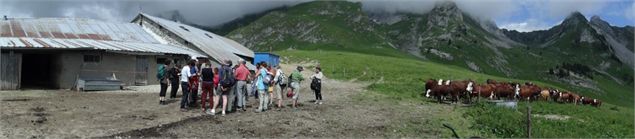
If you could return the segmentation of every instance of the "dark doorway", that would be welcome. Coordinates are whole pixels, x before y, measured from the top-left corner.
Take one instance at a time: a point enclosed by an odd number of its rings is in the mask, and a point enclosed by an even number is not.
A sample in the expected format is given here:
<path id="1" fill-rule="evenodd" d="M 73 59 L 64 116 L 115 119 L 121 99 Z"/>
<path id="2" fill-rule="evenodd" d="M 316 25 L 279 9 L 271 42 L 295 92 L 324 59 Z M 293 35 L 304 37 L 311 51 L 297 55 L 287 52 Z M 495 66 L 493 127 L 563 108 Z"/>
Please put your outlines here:
<path id="1" fill-rule="evenodd" d="M 51 54 L 23 54 L 22 68 L 21 79 L 21 88 L 44 89 L 52 89 L 57 88 L 57 82 L 54 80 L 57 75 L 54 71 L 55 71 L 57 64 L 55 64 L 55 59 L 56 59 L 55 55 Z"/>

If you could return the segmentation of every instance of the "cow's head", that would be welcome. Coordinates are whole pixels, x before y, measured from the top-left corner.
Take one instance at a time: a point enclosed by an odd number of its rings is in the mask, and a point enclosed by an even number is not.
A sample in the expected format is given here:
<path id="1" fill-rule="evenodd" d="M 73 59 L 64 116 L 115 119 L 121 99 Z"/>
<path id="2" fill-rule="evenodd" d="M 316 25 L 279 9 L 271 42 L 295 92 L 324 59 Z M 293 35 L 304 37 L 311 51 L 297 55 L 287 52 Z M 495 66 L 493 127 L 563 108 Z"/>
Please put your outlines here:
<path id="1" fill-rule="evenodd" d="M 427 89 L 426 93 L 426 97 L 429 98 L 430 98 L 430 94 L 431 90 L 429 89 Z"/>
<path id="2" fill-rule="evenodd" d="M 451 81 L 452 80 L 446 80 L 445 85 L 449 85 Z"/>
<path id="3" fill-rule="evenodd" d="M 443 80 L 441 79 L 438 80 L 438 85 L 442 85 L 443 84 Z"/>
<path id="4" fill-rule="evenodd" d="M 473 84 L 475 84 L 471 81 L 470 81 L 467 86 L 466 89 L 467 91 L 471 93 L 472 92 L 474 88 Z"/>

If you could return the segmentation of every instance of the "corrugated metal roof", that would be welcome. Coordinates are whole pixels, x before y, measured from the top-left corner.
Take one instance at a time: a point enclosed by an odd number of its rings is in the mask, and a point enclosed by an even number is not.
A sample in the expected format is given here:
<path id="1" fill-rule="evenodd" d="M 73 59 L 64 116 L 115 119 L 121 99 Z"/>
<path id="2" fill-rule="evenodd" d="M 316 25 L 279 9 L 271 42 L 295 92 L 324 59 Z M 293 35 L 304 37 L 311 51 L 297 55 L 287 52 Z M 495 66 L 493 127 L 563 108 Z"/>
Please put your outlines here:
<path id="1" fill-rule="evenodd" d="M 240 59 L 239 55 L 250 57 L 254 57 L 254 53 L 249 49 L 232 40 L 226 38 L 204 30 L 198 29 L 198 28 L 183 24 L 148 15 L 143 13 L 140 13 L 141 16 L 146 17 L 143 19 L 149 19 L 165 28 L 194 45 L 198 48 L 203 51 L 214 59 L 218 61 L 227 60 L 231 60 L 235 63 Z M 250 65 L 251 69 L 256 66 Z M 137 17 L 135 20 L 139 19 Z"/>
<path id="2" fill-rule="evenodd" d="M 5 48 L 18 48 L 22 49 L 39 48 L 78 49 L 87 49 L 130 52 L 180 54 L 185 54 L 194 57 L 207 57 L 206 54 L 187 48 L 183 47 L 161 44 L 139 26 L 131 23 L 115 23 L 98 21 L 98 20 L 78 18 L 19 18 L 21 19 L 0 20 L 0 47 Z"/>
<path id="3" fill-rule="evenodd" d="M 17 37 L 40 38 L 76 39 L 107 40 L 133 42 L 156 43 L 160 43 L 147 33 L 137 25 L 130 23 L 121 23 L 105 22 L 91 19 L 77 18 L 14 18 L 16 19 L 4 20 L 0 20 L 0 37 Z"/>
<path id="4" fill-rule="evenodd" d="M 146 53 L 175 54 L 183 54 L 188 55 L 192 57 L 208 57 L 203 54 L 194 50 L 187 48 L 161 44 L 151 43 L 132 42 L 110 41 L 102 40 L 80 39 L 66 39 L 44 38 L 28 38 L 6 37 L 0 37 L 0 48 L 28 49 L 33 48 L 48 49 L 80 49 L 99 50 L 118 51 L 123 52 Z"/>

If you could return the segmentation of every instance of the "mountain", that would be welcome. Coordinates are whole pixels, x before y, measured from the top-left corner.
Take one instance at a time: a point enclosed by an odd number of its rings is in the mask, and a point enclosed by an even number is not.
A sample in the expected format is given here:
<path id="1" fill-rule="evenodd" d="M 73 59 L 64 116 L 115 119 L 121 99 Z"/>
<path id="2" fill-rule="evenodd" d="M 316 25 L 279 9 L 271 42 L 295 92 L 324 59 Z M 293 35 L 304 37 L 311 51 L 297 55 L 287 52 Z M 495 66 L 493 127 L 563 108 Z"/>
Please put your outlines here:
<path id="1" fill-rule="evenodd" d="M 400 20 L 389 23 L 378 22 L 382 29 L 387 33 L 387 37 L 399 48 L 409 53 L 425 59 L 429 59 L 464 66 L 478 72 L 487 71 L 493 74 L 513 76 L 514 74 L 509 67 L 508 57 L 500 50 L 510 48 L 518 44 L 508 38 L 490 21 L 480 21 L 461 11 L 454 2 L 447 1 L 437 2 L 433 9 L 429 12 L 421 15 L 404 13 L 398 13 L 387 16 L 404 17 Z"/>
<path id="2" fill-rule="evenodd" d="M 273 11 L 261 17 L 257 20 L 244 27 L 234 30 L 226 36 L 256 51 L 284 50 L 285 49 L 333 49 L 360 52 L 375 52 L 380 55 L 403 56 L 401 53 L 395 50 L 384 36 L 383 32 L 378 31 L 376 25 L 371 22 L 366 13 L 361 10 L 361 3 L 355 3 L 343 1 L 316 1 L 304 3 L 291 7 L 284 11 Z"/>
<path id="3" fill-rule="evenodd" d="M 437 2 L 432 10 L 424 14 L 402 13 L 386 13 L 364 12 L 360 2 L 333 1 L 314 1 L 296 5 L 282 10 L 271 11 L 248 24 L 232 31 L 226 36 L 256 51 L 278 51 L 290 49 L 342 51 L 414 59 L 441 63 L 495 76 L 544 81 L 553 84 L 569 85 L 571 90 L 602 95 L 606 95 L 612 92 L 632 93 L 633 88 L 627 87 L 633 85 L 632 57 L 633 53 L 633 27 L 614 27 L 597 17 L 588 19 L 579 12 L 574 12 L 565 18 L 562 23 L 547 30 L 528 32 L 520 32 L 512 30 L 499 29 L 493 21 L 478 19 L 463 11 L 452 2 L 448 1 Z M 450 78 L 459 78 L 448 73 Z M 630 54 L 631 63 L 628 59 Z"/>

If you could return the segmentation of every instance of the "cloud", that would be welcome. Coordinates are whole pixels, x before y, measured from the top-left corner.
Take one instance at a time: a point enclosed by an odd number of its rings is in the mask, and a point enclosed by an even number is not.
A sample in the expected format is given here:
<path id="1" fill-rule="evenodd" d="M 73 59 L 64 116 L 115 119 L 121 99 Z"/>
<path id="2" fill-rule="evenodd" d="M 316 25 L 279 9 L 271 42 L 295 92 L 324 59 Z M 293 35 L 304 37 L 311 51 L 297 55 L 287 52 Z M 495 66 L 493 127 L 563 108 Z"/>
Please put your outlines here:
<path id="1" fill-rule="evenodd" d="M 521 32 L 529 32 L 539 30 L 546 30 L 556 25 L 561 23 L 561 21 L 556 23 L 557 24 L 548 24 L 545 22 L 535 19 L 529 19 L 521 22 L 517 22 L 507 23 L 501 25 L 500 28 L 505 29 L 511 30 L 515 30 Z"/>
<path id="2" fill-rule="evenodd" d="M 553 19 L 556 18 L 561 18 L 566 16 L 570 14 L 575 11 L 578 11 L 586 15 L 592 15 L 599 14 L 602 10 L 604 8 L 610 3 L 616 1 L 610 0 L 526 0 L 523 5 L 527 8 L 530 15 L 534 17 L 547 18 Z"/>
<path id="3" fill-rule="evenodd" d="M 177 10 L 189 21 L 197 24 L 206 25 L 218 25 L 249 14 L 261 12 L 270 9 L 287 5 L 294 5 L 299 3 L 306 2 L 306 0 L 289 0 L 267 1 L 238 0 L 234 1 L 218 0 L 188 0 L 176 1 L 169 0 L 147 1 L 143 0 L 133 1 L 124 0 L 120 1 L 87 0 L 79 1 L 64 1 L 54 0 L 50 1 L 44 0 L 28 0 L 24 1 L 12 0 L 0 0 L 0 14 L 12 17 L 74 17 L 89 18 L 119 22 L 126 22 L 131 20 L 140 10 L 146 13 L 156 15 L 164 12 Z"/>
<path id="4" fill-rule="evenodd" d="M 371 12 L 382 12 L 395 13 L 400 12 L 422 14 L 427 12 L 434 8 L 435 3 L 442 1 L 453 1 L 462 11 L 480 19 L 491 19 L 502 16 L 511 16 L 511 12 L 512 13 L 520 9 L 520 5 L 517 1 L 513 0 L 485 0 L 481 1 L 469 0 L 418 0 L 376 1 L 361 1 L 364 10 Z"/>
<path id="5" fill-rule="evenodd" d="M 631 23 L 634 19 L 635 21 L 635 2 L 631 2 L 630 7 L 626 9 L 624 14 L 627 19 L 631 20 Z"/>

